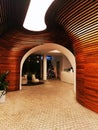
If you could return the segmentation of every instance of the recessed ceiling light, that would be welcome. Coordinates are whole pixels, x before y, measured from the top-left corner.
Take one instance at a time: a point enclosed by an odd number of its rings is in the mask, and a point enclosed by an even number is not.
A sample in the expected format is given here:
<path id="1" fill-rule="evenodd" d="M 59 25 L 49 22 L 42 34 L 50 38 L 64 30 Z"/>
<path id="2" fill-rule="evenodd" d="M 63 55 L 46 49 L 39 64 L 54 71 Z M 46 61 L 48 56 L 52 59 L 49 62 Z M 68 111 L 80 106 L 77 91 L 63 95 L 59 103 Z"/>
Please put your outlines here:
<path id="1" fill-rule="evenodd" d="M 51 50 L 53 51 L 49 51 L 49 53 L 62 53 L 60 51 L 56 50 Z"/>

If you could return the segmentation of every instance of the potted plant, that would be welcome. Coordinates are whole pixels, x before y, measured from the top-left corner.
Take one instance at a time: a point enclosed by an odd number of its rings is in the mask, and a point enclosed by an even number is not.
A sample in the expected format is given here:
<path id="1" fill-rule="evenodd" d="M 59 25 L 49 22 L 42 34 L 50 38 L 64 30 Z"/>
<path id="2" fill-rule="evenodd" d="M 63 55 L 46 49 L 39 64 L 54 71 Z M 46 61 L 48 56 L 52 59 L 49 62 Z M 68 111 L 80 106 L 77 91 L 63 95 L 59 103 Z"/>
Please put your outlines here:
<path id="1" fill-rule="evenodd" d="M 7 91 L 8 83 L 7 79 L 6 79 L 9 72 L 10 71 L 7 71 L 0 74 L 0 103 L 6 102 L 5 101 L 5 95 Z"/>

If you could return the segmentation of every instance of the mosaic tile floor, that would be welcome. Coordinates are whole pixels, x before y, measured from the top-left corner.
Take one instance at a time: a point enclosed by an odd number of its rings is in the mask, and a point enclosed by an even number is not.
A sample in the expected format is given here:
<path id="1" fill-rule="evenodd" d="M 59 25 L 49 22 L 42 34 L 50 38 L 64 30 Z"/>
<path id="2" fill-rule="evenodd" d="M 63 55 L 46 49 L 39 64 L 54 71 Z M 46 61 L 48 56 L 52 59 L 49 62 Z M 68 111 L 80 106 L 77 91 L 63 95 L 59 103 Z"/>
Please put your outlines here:
<path id="1" fill-rule="evenodd" d="M 55 81 L 48 81 L 44 84 L 43 84 L 36 86 L 23 86 L 23 89 L 20 91 L 11 92 L 7 93 L 6 103 L 0 104 L 0 130 L 98 130 L 98 114 L 95 113 L 85 108 L 76 102 L 75 97 L 75 95 L 73 91 L 73 85 L 69 84 L 59 81 L 53 80 Z"/>

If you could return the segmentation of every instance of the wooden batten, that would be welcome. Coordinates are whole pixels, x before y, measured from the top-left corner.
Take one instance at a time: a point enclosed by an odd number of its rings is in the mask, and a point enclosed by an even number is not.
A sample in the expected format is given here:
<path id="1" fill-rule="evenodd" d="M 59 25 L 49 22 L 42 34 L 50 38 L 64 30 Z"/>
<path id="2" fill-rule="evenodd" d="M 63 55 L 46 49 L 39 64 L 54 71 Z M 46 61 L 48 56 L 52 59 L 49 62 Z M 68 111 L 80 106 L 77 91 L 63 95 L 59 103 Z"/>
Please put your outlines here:
<path id="1" fill-rule="evenodd" d="M 36 46 L 43 44 L 43 43 L 52 42 L 56 41 L 59 44 L 64 46 L 68 48 L 73 47 L 74 53 L 76 60 L 76 98 L 79 103 L 88 108 L 98 113 L 98 27 L 97 10 L 98 6 L 97 4 L 97 0 L 83 0 L 85 1 L 79 0 L 68 0 L 55 0 L 53 4 L 54 5 L 49 8 L 53 10 L 48 10 L 47 14 L 50 17 L 46 16 L 47 27 L 51 27 L 51 22 L 56 23 L 62 27 L 66 33 L 69 37 L 65 35 L 65 40 L 58 38 L 61 35 L 63 36 L 61 32 L 59 32 L 57 28 L 53 30 L 50 28 L 53 31 L 48 32 L 35 34 L 31 33 L 27 33 L 22 30 L 21 32 L 20 30 L 9 32 L 0 39 L 0 68 L 2 68 L 2 72 L 4 70 L 9 70 L 11 71 L 8 78 L 9 78 L 10 83 L 9 84 L 9 90 L 11 91 L 18 90 L 19 88 L 20 66 L 20 62 L 22 57 L 27 51 Z M 27 7 L 25 7 L 25 2 L 24 4 L 24 8 L 21 13 L 17 13 L 19 12 L 19 8 L 18 7 L 22 7 L 23 3 L 19 4 L 19 2 L 21 3 L 21 0 L 18 0 L 14 2 L 7 0 L 1 0 L 0 11 L 1 19 L 0 24 L 2 27 L 0 26 L 0 34 L 3 33 L 5 28 L 11 26 L 13 23 L 18 26 L 19 25 L 17 24 L 22 25 L 23 20 Z M 50 18 L 50 25 L 48 26 L 49 22 L 49 18 Z M 27 5 L 29 1 L 29 0 L 26 4 Z M 17 7 L 17 8 L 13 8 L 13 7 Z M 73 49 L 68 49 L 71 50 Z"/>

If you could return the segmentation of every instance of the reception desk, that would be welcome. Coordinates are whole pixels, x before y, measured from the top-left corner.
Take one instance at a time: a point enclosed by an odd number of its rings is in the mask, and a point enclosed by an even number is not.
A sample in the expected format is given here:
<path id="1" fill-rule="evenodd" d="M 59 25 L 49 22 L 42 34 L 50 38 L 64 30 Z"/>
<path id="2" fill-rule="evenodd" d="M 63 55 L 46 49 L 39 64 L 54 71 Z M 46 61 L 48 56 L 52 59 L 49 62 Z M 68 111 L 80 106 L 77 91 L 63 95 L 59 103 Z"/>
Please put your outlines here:
<path id="1" fill-rule="evenodd" d="M 72 83 L 73 85 L 74 81 L 74 72 L 68 71 L 69 72 L 65 71 L 61 71 L 61 81 L 67 82 L 68 83 Z"/>

